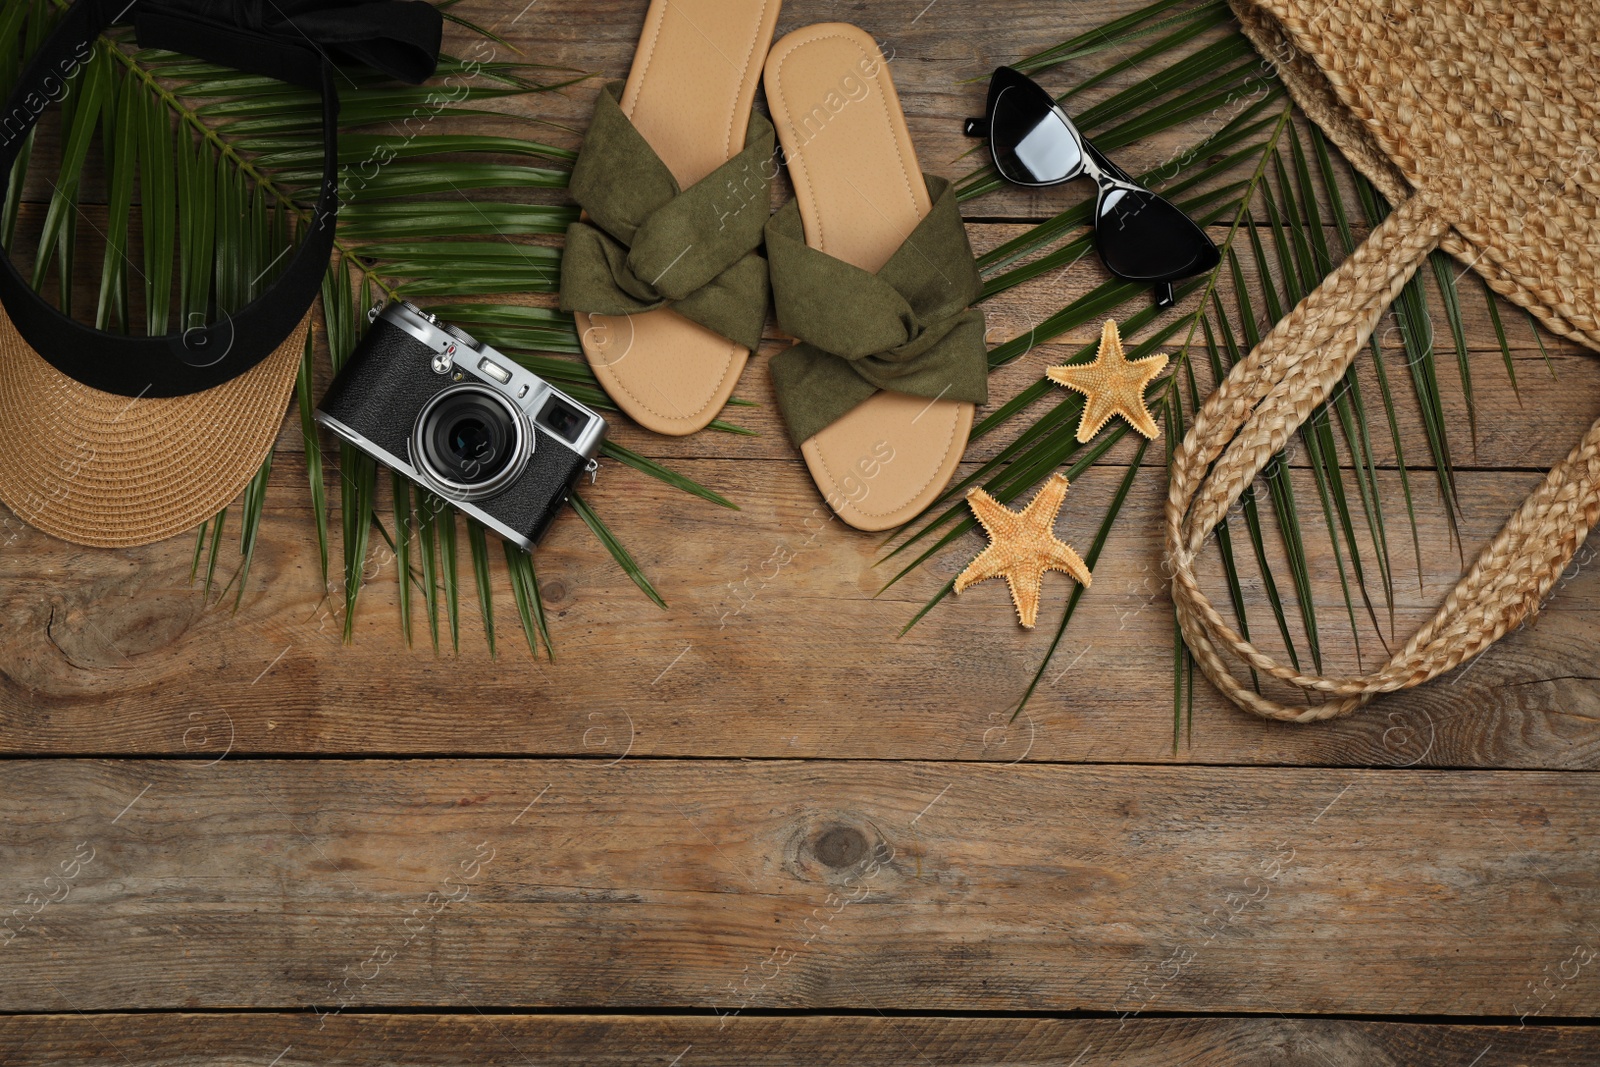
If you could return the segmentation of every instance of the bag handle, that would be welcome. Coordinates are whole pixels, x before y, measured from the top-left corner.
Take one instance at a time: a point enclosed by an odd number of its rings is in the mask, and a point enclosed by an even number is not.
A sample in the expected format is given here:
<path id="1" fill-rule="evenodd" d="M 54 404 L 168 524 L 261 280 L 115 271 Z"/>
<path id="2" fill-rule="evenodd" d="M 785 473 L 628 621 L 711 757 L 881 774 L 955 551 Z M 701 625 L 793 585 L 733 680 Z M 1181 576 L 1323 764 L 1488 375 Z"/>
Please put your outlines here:
<path id="1" fill-rule="evenodd" d="M 1378 671 L 1354 677 L 1325 677 L 1282 666 L 1232 629 L 1199 589 L 1192 567 L 1211 531 L 1302 423 L 1326 401 L 1390 304 L 1451 225 L 1418 195 L 1402 202 L 1328 278 L 1275 327 L 1208 397 L 1173 457 L 1165 516 L 1166 551 L 1177 615 L 1185 639 L 1207 677 L 1237 705 L 1263 717 L 1300 722 L 1340 717 L 1356 710 L 1377 694 L 1420 684 L 1476 655 L 1537 610 L 1600 514 L 1600 419 L 1550 473 L 1476 559 L 1430 620 Z M 1231 660 L 1331 699 L 1310 706 L 1290 707 L 1261 696 L 1232 673 Z"/>
<path id="2" fill-rule="evenodd" d="M 403 80 L 420 81 L 434 73 L 442 32 L 442 18 L 432 5 L 418 0 L 351 3 L 347 0 L 292 0 L 264 5 L 248 0 L 79 0 L 63 16 L 29 62 L 0 114 L 0 175 L 9 174 L 25 140 L 48 104 L 65 93 L 69 76 L 91 58 L 94 39 L 114 22 L 134 21 L 141 47 L 167 48 L 321 92 L 324 163 L 319 195 L 299 248 L 271 287 L 225 320 L 158 337 L 127 337 L 100 332 L 63 314 L 37 293 L 6 255 L 0 255 L 0 302 L 27 345 L 65 375 L 99 390 L 128 397 L 169 397 L 203 391 L 245 373 L 278 348 L 300 323 L 319 290 L 332 251 L 337 210 L 337 122 L 339 106 L 330 55 L 361 60 Z"/>

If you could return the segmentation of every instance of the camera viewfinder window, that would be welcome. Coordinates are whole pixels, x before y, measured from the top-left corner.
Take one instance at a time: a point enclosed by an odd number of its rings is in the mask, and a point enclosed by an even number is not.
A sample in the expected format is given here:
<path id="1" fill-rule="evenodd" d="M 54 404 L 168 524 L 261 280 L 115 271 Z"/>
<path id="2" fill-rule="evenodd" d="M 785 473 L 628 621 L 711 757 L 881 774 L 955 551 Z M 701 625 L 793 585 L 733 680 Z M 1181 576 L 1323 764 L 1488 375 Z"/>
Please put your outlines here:
<path id="1" fill-rule="evenodd" d="M 579 436 L 588 423 L 588 417 L 569 406 L 558 397 L 551 396 L 547 401 L 539 417 L 539 422 L 553 433 L 570 443 L 576 444 Z"/>

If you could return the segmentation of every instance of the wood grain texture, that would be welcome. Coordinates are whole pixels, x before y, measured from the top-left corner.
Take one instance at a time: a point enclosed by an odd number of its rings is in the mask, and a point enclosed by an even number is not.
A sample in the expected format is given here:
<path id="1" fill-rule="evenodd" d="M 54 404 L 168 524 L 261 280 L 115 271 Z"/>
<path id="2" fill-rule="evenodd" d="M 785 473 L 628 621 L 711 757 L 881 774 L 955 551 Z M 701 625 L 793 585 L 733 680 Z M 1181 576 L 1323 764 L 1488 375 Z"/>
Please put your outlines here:
<path id="1" fill-rule="evenodd" d="M 298 463 L 281 462 L 243 606 L 205 605 L 188 579 L 193 541 L 182 539 L 114 554 L 78 549 L 18 527 L 0 565 L 0 745 L 11 754 L 128 753 L 458 753 L 958 759 L 1474 766 L 1593 767 L 1600 758 L 1600 693 L 1589 669 L 1600 596 L 1595 567 L 1578 567 L 1537 621 L 1440 683 L 1398 695 L 1361 715 L 1306 731 L 1262 722 L 1226 706 L 1203 683 L 1197 687 L 1193 742 L 1172 751 L 1171 622 L 1155 534 L 1161 491 L 1158 475 L 1140 482 L 1055 663 L 1025 717 L 1011 723 L 1011 708 L 1047 646 L 1049 630 L 1072 588 L 1065 579 L 1047 582 L 1040 633 L 1018 630 L 1003 583 L 985 583 L 938 607 L 903 638 L 896 633 L 981 545 L 972 533 L 883 596 L 874 539 L 827 522 L 800 462 L 685 461 L 683 470 L 742 502 L 738 513 L 712 507 L 633 472 L 609 468 L 593 499 L 667 598 L 667 612 L 650 606 L 573 516 L 559 521 L 540 550 L 539 565 L 558 653 L 554 663 L 529 656 L 501 583 L 500 659 L 486 655 L 473 591 L 464 591 L 461 655 L 434 655 L 419 616 L 413 649 L 400 636 L 394 563 L 382 550 L 373 553 L 351 647 L 340 643 L 342 597 L 325 598 L 317 569 Z M 1438 507 L 1421 509 L 1426 585 L 1419 590 L 1408 544 L 1397 546 L 1397 629 L 1407 633 L 1445 593 L 1461 565 Z M 1468 543 L 1487 535 L 1534 481 L 1529 472 L 1464 472 Z M 1354 662 L 1353 649 L 1334 638 L 1348 627 L 1325 536 L 1309 505 L 1303 509 L 1329 663 Z M 1123 470 L 1108 466 L 1087 472 L 1070 491 L 1059 530 L 1081 550 Z M 225 582 L 237 563 L 232 548 L 217 571 Z M 1380 647 L 1367 628 L 1367 655 Z"/>
<path id="2" fill-rule="evenodd" d="M 350 647 L 340 644 L 340 591 L 322 586 L 295 418 L 280 435 L 262 540 L 242 603 L 205 603 L 188 580 L 192 539 L 109 553 L 53 542 L 0 510 L 0 1014 L 0 1054 L 12 1065 L 610 1064 L 1291 1065 L 1584 1065 L 1600 1062 L 1600 1030 L 1569 1024 L 1600 1014 L 1599 737 L 1600 577 L 1584 552 L 1537 621 L 1454 674 L 1337 723 L 1295 730 L 1239 714 L 1199 681 L 1193 736 L 1173 748 L 1170 609 L 1158 568 L 1162 449 L 1154 447 L 1067 639 L 1027 715 L 1009 719 L 1071 586 L 1047 580 L 1040 633 L 1017 631 L 1003 585 L 976 586 L 897 639 L 898 629 L 981 545 L 969 534 L 886 593 L 875 540 L 830 522 L 772 407 L 765 358 L 753 359 L 737 394 L 761 405 L 728 412 L 756 436 L 655 437 L 617 419 L 616 440 L 727 494 L 744 510 L 728 513 L 610 463 L 589 496 L 670 602 L 655 610 L 571 515 L 559 522 L 537 557 L 559 658 L 530 658 L 499 583 L 500 658 L 487 656 L 465 566 L 460 655 L 407 647 L 398 632 L 394 559 L 375 546 Z M 925 169 L 958 178 L 976 162 L 958 120 L 980 109 L 988 70 L 1137 8 L 1143 0 L 835 4 L 787 0 L 778 33 L 820 20 L 856 21 L 883 43 Z M 1600 411 L 1600 360 L 1564 342 L 1541 352 L 1520 313 L 1501 305 L 1521 391 L 1511 388 L 1482 298 L 1469 282 L 1462 298 L 1479 421 L 1475 440 L 1448 350 L 1439 365 L 1471 552 Z M 556 93 L 486 104 L 505 113 L 455 126 L 577 145 L 602 80 L 625 75 L 646 6 L 638 0 L 464 0 L 455 11 L 503 35 L 529 59 L 597 75 Z M 1451 585 L 1463 561 L 1436 494 L 1396 334 L 1379 326 L 1418 500 L 1421 573 L 1411 555 L 1387 427 L 1372 425 L 1396 568 L 1394 635 L 1407 633 Z M 990 342 L 1016 337 L 1106 278 L 1094 256 L 989 301 Z M 973 244 L 983 252 L 1081 199 L 1084 190 L 1006 188 L 965 205 Z M 1356 666 L 1328 544 L 1299 452 L 1292 450 L 1329 665 Z M 1132 457 L 1126 442 L 1073 484 L 1059 531 L 1081 550 Z M 993 377 L 997 404 L 1099 335 L 1094 321 L 1040 346 Z M 59 140 L 46 124 L 24 199 L 22 245 L 37 231 Z M 1203 120 L 1115 152 L 1135 172 L 1159 165 L 1206 131 Z M 92 159 L 79 228 L 81 261 L 98 264 L 102 192 Z M 1061 88 L 1139 44 L 1046 75 Z M 1377 380 L 1366 355 L 1357 362 L 1371 414 L 1381 421 Z M 1012 439 L 1000 432 L 972 444 L 967 470 Z M 1141 68 L 1085 96 L 1088 104 L 1149 74 Z M 1261 583 L 1246 576 L 1245 594 L 1265 626 Z M 1381 656 L 1380 637 L 1360 621 L 1363 656 Z M 1214 560 L 1209 593 L 1226 603 Z"/>
<path id="3" fill-rule="evenodd" d="M 1007 728 L 1009 709 L 1047 648 L 1048 632 L 1018 633 L 997 582 L 939 607 L 904 639 L 893 635 L 981 545 L 969 535 L 901 586 L 875 597 L 888 572 L 874 566 L 876 540 L 830 522 L 770 406 L 765 360 L 756 359 L 741 389 L 767 403 L 731 413 L 760 436 L 703 433 L 681 441 L 644 433 L 617 419 L 620 443 L 673 464 L 743 507 L 727 513 L 610 463 L 590 496 L 670 600 L 665 616 L 648 606 L 577 523 L 565 519 L 538 554 L 562 655 L 554 666 L 528 660 L 512 612 L 501 610 L 502 661 L 484 655 L 469 591 L 462 658 L 406 649 L 396 629 L 394 562 L 375 538 L 354 647 L 338 645 L 339 597 L 325 598 L 316 566 L 297 415 L 285 420 L 253 588 L 238 613 L 203 605 L 187 578 L 193 542 L 186 537 L 128 552 L 90 552 L 37 536 L 8 513 L 0 516 L 0 752 L 185 752 L 195 705 L 232 726 L 238 752 L 474 752 L 582 754 L 609 750 L 625 732 L 657 754 L 1016 759 L 1170 759 L 1170 614 L 1159 572 L 1159 469 L 1144 474 L 1025 732 Z M 1382 701 L 1373 712 L 1313 732 L 1253 723 L 1220 703 L 1202 680 L 1197 701 L 1198 743 L 1180 756 L 1198 761 L 1593 767 L 1599 704 L 1586 658 L 1594 640 L 1591 552 L 1583 552 L 1546 616 L 1448 680 Z M 1467 552 L 1495 530 L 1544 468 L 1563 455 L 1600 402 L 1600 361 L 1571 347 L 1553 349 L 1553 379 L 1540 352 L 1517 349 L 1521 393 L 1511 388 L 1483 313 L 1467 303 L 1480 427 L 1474 449 L 1460 387 L 1446 374 L 1442 391 L 1462 478 Z M 1408 632 L 1455 581 L 1464 555 L 1448 531 L 1397 349 L 1390 348 L 1391 383 L 1401 392 L 1402 441 L 1418 498 L 1425 572 L 1419 586 L 1396 476 L 1383 481 L 1399 604 L 1386 640 Z M 1302 510 L 1332 662 L 1356 667 L 1334 566 L 1307 477 L 1301 476 Z M 1133 451 L 1129 440 L 1077 482 L 1060 527 L 1081 550 Z M 991 302 L 997 336 L 1012 336 L 1068 298 L 1049 278 Z M 1050 343 L 995 375 L 996 404 L 1030 384 L 1074 347 Z M 1260 584 L 1246 582 L 1257 628 L 1273 642 Z M 1377 419 L 1379 389 L 1369 358 L 1361 359 L 1363 389 Z M 968 462 L 992 457 L 1011 431 L 975 441 Z M 1064 580 L 1047 586 L 1046 628 L 1069 590 Z M 1380 465 L 1394 461 L 1385 426 L 1371 434 Z M 980 246 L 1015 231 L 979 223 L 972 228 Z M 1381 645 L 1363 617 L 1358 624 L 1369 652 Z M 1213 597 L 1225 597 L 1212 562 Z M 871 730 L 857 711 L 874 707 Z"/>
<path id="4" fill-rule="evenodd" d="M 695 1067 L 833 1067 L 895 1067 L 912 1064 L 958 1067 L 1171 1067 L 1232 1067 L 1239 1064 L 1316 1064 L 1325 1067 L 1461 1067 L 1479 1057 L 1474 1067 L 1536 1064 L 1540 1067 L 1587 1067 L 1600 1057 L 1600 1031 L 1575 1026 L 1473 1026 L 1288 1018 L 1005 1019 L 831 1016 L 718 1018 L 604 1015 L 545 1016 L 464 1014 L 335 1016 L 251 1014 L 61 1015 L 0 1018 L 0 1058 L 11 1067 L 42 1067 L 70 1060 L 77 1067 L 197 1067 L 214 1064 L 264 1064 L 276 1054 L 275 1067 L 363 1067 L 401 1063 L 418 1067 L 556 1067 L 560 1065 L 643 1065 Z"/>
<path id="5" fill-rule="evenodd" d="M 1545 470 L 1564 457 L 1600 409 L 1600 358 L 1567 340 L 1550 337 L 1542 349 L 1522 312 L 1501 299 L 1497 304 L 1511 350 L 1516 383 L 1512 383 L 1479 286 L 1470 277 L 1461 281 L 1462 309 L 1478 423 L 1474 437 L 1453 352 L 1444 352 L 1439 362 L 1440 390 L 1455 461 L 1463 467 Z M 795 460 L 772 396 L 767 360 L 788 343 L 769 320 L 766 345 L 744 372 L 736 395 L 755 404 L 726 409 L 723 418 L 751 432 L 748 436 L 709 431 L 678 438 L 646 432 L 621 416 L 612 420 L 612 438 L 637 452 L 661 460 L 691 458 Z M 1103 283 L 1109 277 L 1093 255 L 1071 266 L 1005 292 L 983 303 L 991 346 L 1028 334 L 1041 321 Z M 1067 359 L 1099 339 L 1099 321 L 1092 321 L 1044 343 L 991 375 L 991 399 L 983 410 L 993 410 L 1042 378 L 1046 367 Z M 1399 331 L 1391 313 L 1381 321 L 1376 334 L 1382 346 L 1390 388 L 1395 391 L 1402 446 L 1409 469 L 1430 469 L 1431 458 L 1407 371 Z M 1355 362 L 1368 411 L 1375 463 L 1394 466 L 1395 453 L 1382 406 L 1379 379 L 1370 354 L 1363 353 Z M 1066 395 L 1056 390 L 1007 428 L 972 441 L 965 458 L 979 462 L 993 457 L 1027 424 Z M 99 263 L 106 209 L 90 204 L 81 209 L 80 254 L 86 262 Z M 25 268 L 46 216 L 43 204 L 25 204 L 20 211 L 18 253 Z M 980 253 L 1018 235 L 1026 226 L 970 221 L 968 235 Z M 275 448 L 281 455 L 302 452 L 301 429 L 296 415 L 286 418 Z M 77 307 L 95 306 L 98 278 L 81 271 L 74 297 Z M 1192 316 L 1197 301 L 1193 297 L 1154 322 L 1157 327 Z M 1202 393 L 1212 385 L 1204 349 L 1197 346 L 1195 365 Z M 554 306 L 553 296 L 528 294 L 504 296 L 504 302 Z M 325 357 L 315 367 L 315 391 L 319 396 L 332 378 Z M 1134 453 L 1132 442 L 1125 442 L 1108 455 L 1108 462 L 1126 462 Z M 1186 324 L 1163 350 L 1174 351 L 1189 336 Z M 1252 260 L 1243 264 L 1247 283 L 1258 285 L 1258 274 Z M 1165 462 L 1160 452 L 1151 451 L 1144 462 L 1154 467 Z M 1293 466 L 1307 465 L 1298 448 L 1288 458 Z M 135 239 L 129 255 L 138 262 L 143 246 Z M 1225 227 L 1211 227 L 1214 240 L 1225 239 Z M 1270 232 L 1261 239 L 1273 256 Z"/>
<path id="6" fill-rule="evenodd" d="M 1581 1016 L 1600 1010 L 1600 889 L 1592 843 L 1600 829 L 1600 787 L 1590 775 L 1555 773 L 1002 766 L 910 763 L 667 761 L 30 761 L 6 764 L 0 810 L 8 893 L 34 892 L 5 951 L 0 1011 L 43 1011 L 259 1007 L 332 1013 L 389 1006 L 761 1009 L 1457 1014 Z"/>
<path id="7" fill-rule="evenodd" d="M 983 112 L 988 76 L 995 66 L 1020 59 L 1144 6 L 1146 0 L 1099 0 L 1093 5 L 1064 6 L 1043 0 L 1013 0 L 1006 5 L 1006 24 L 1002 33 L 970 4 L 947 0 L 878 0 L 845 6 L 816 0 L 787 0 L 773 39 L 813 22 L 846 21 L 860 26 L 875 37 L 887 59 L 923 169 L 953 179 L 973 169 L 981 143 L 961 134 L 962 119 Z M 643 0 L 539 0 L 532 8 L 513 0 L 465 0 L 454 12 L 501 36 L 504 44 L 483 39 L 447 23 L 444 52 L 479 62 L 527 62 L 544 67 L 528 72 L 533 79 L 557 84 L 578 75 L 590 76 L 553 92 L 473 103 L 490 116 L 472 120 L 483 131 L 522 137 L 566 148 L 578 148 L 602 82 L 627 76 L 649 5 Z M 1235 112 L 1228 110 L 1119 150 L 1116 159 L 1136 173 L 1165 164 Z M 1037 218 L 1061 211 L 1062 192 L 1006 187 L 984 198 L 986 215 L 1008 218 Z M 61 139 L 51 111 L 45 112 L 35 150 L 41 164 L 58 159 Z M 1122 73 L 1083 98 L 1078 110 L 1148 76 L 1149 70 Z M 23 190 L 27 200 L 48 200 L 53 169 L 35 165 Z M 103 177 L 91 167 L 80 198 L 87 203 L 104 202 Z M 1088 73 L 1068 66 L 1047 76 L 1061 92 Z M 1222 33 L 1214 29 L 1195 46 Z"/>
<path id="8" fill-rule="evenodd" d="M 827 523 L 772 407 L 764 359 L 754 360 L 739 392 L 763 405 L 729 412 L 757 434 L 659 438 L 616 419 L 619 443 L 678 465 L 739 502 L 744 512 L 724 514 L 611 465 L 593 497 L 667 594 L 674 610 L 657 617 L 582 533 L 567 529 L 540 552 L 564 656 L 554 668 L 528 662 L 518 645 L 514 615 L 501 611 L 503 665 L 483 657 L 470 604 L 466 655 L 442 660 L 403 647 L 393 627 L 393 565 L 379 545 L 355 648 L 337 647 L 338 612 L 319 587 L 299 465 L 299 419 L 287 418 L 280 438 L 271 517 L 252 596 L 238 615 L 203 607 L 185 587 L 187 539 L 128 553 L 89 553 L 43 542 L 5 515 L 7 548 L 27 546 L 0 601 L 0 749 L 18 752 L 182 752 L 193 703 L 212 708 L 245 752 L 455 751 L 580 753 L 614 743 L 621 730 L 661 754 L 737 754 L 1011 759 L 1023 744 L 1004 720 L 1049 638 L 1009 631 L 1002 587 L 992 584 L 940 608 L 905 640 L 892 637 L 917 606 L 978 547 L 972 537 L 942 554 L 923 576 L 878 598 L 871 540 Z M 1592 767 L 1596 697 L 1590 673 L 1569 665 L 1591 640 L 1582 573 L 1562 587 L 1555 616 L 1442 685 L 1390 699 L 1359 721 L 1305 737 L 1242 720 L 1200 685 L 1201 744 L 1183 757 L 1215 761 Z M 1063 669 L 1033 710 L 1028 759 L 1170 759 L 1167 603 L 1159 579 L 1154 469 L 1116 535 L 1059 663 Z M 1481 425 L 1468 434 L 1464 396 L 1446 366 L 1442 391 L 1458 464 L 1495 471 L 1537 472 L 1562 457 L 1600 404 L 1600 363 L 1569 345 L 1553 344 L 1550 366 L 1515 313 L 1503 308 L 1522 391 L 1512 390 L 1481 299 L 1463 299 Z M 929 169 L 955 177 L 971 164 L 948 116 L 972 107 L 983 86 L 962 82 L 1013 54 L 995 33 L 950 40 L 974 19 L 968 8 L 888 4 L 849 13 L 902 57 L 894 71 Z M 541 60 L 616 75 L 626 70 L 642 5 L 511 9 L 487 3 L 463 11 Z M 1395 479 L 1384 483 L 1401 601 L 1394 632 L 1403 635 L 1450 586 L 1461 560 L 1425 472 L 1418 474 L 1427 574 L 1413 576 Z M 1094 256 L 988 303 L 992 340 L 1014 337 L 1105 278 Z M 1533 478 L 1489 474 L 1468 483 L 1468 551 L 1497 527 Z M 598 90 L 594 80 L 504 106 L 570 124 L 534 133 L 574 145 Z M 1081 548 L 1133 445 L 1125 441 L 1073 491 L 1065 525 Z M 994 404 L 1014 395 L 1098 333 L 1093 322 L 1039 348 L 994 376 Z M 1030 51 L 1119 13 L 1116 4 L 1069 11 L 1025 5 L 1014 10 Z M 1425 469 L 1428 455 L 1391 325 L 1383 328 L 1408 465 Z M 966 208 L 989 218 L 1039 217 L 1082 192 L 1004 190 Z M 1312 535 L 1320 613 L 1339 630 L 1343 611 L 1326 538 Z M 1021 231 L 1016 223 L 974 222 L 974 246 L 986 250 Z M 975 441 L 968 460 L 986 460 L 1013 437 L 1009 430 Z M 1380 420 L 1377 379 L 1364 356 L 1361 377 L 1373 418 Z M 1372 434 L 1379 464 L 1395 461 L 1381 421 Z M 1333 662 L 1357 666 L 1348 638 L 1331 639 Z M 794 24 L 840 15 L 790 4 Z M 528 123 L 486 119 L 481 125 L 529 135 Z M 93 244 L 97 207 L 88 206 L 83 238 Z M 369 702 L 394 711 L 374 728 Z M 861 729 L 861 706 L 874 706 L 874 729 Z M 24 230 L 43 221 L 38 208 L 24 212 Z M 456 702 L 472 705 L 473 721 L 462 724 Z M 769 668 L 775 649 L 794 674 Z"/>

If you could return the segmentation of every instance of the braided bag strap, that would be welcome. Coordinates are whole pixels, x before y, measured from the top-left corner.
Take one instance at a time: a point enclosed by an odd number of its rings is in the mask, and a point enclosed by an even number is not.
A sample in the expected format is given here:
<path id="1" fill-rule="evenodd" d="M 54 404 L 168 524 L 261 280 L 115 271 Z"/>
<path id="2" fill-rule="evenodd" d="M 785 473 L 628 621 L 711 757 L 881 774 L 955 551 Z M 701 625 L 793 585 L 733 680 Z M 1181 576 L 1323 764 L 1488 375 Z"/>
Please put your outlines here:
<path id="1" fill-rule="evenodd" d="M 1329 397 L 1382 315 L 1431 250 L 1451 235 L 1449 223 L 1419 195 L 1401 203 L 1338 268 L 1271 331 L 1207 398 L 1172 461 L 1164 535 L 1176 613 L 1186 641 L 1206 676 L 1238 706 L 1268 718 L 1302 722 L 1345 716 L 1379 694 L 1420 684 L 1476 655 L 1538 608 L 1600 514 L 1600 420 L 1595 423 L 1568 457 L 1555 467 L 1482 552 L 1430 620 L 1376 672 L 1352 677 L 1324 677 L 1285 667 L 1237 634 L 1199 590 L 1193 564 L 1213 529 L 1300 425 Z M 1310 706 L 1290 707 L 1259 695 L 1232 672 L 1235 662 L 1328 698 Z"/>

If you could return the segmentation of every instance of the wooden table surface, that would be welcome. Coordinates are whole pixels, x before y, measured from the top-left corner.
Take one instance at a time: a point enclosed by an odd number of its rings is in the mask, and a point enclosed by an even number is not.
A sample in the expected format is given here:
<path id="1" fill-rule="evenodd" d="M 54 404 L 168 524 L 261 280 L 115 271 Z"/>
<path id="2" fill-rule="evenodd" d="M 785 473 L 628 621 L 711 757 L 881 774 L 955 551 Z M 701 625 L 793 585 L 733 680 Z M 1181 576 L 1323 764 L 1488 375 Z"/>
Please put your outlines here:
<path id="1" fill-rule="evenodd" d="M 393 559 L 374 553 L 349 647 L 320 579 L 297 422 L 284 426 L 260 545 L 241 607 L 205 602 L 189 581 L 193 537 L 118 552 L 76 548 L 5 518 L 0 582 L 0 903 L 30 916 L 0 956 L 0 1064 L 30 1064 L 989 1064 L 1594 1064 L 1600 1055 L 1600 864 L 1599 576 L 1578 565 L 1539 618 L 1466 668 L 1336 723 L 1299 727 L 1262 723 L 1198 684 L 1192 739 L 1172 745 L 1172 618 L 1159 570 L 1160 471 L 1141 478 L 1042 690 L 1014 723 L 1008 713 L 1041 658 L 1070 584 L 1050 575 L 1039 633 L 1018 630 L 1002 583 L 979 585 L 897 638 L 900 627 L 982 544 L 970 535 L 882 597 L 877 539 L 822 520 L 816 492 L 775 419 L 763 358 L 754 358 L 737 393 L 763 405 L 736 412 L 760 436 L 657 437 L 622 424 L 616 439 L 719 489 L 742 509 L 723 511 L 610 463 L 590 495 L 670 604 L 651 606 L 573 516 L 561 519 L 537 555 L 558 658 L 534 660 L 520 642 L 503 583 L 500 657 L 486 653 L 469 593 L 459 655 L 406 647 L 397 625 Z M 816 21 L 853 20 L 884 42 L 924 168 L 954 178 L 969 169 L 958 119 L 980 108 L 987 71 L 1133 9 L 1133 3 L 788 0 L 779 33 Z M 1482 301 L 1466 308 L 1480 428 L 1472 449 L 1459 386 L 1443 389 L 1457 439 L 1468 557 L 1600 410 L 1600 363 L 1567 343 L 1541 354 L 1527 330 L 1512 330 L 1521 394 L 1512 391 Z M 544 61 L 620 78 L 628 69 L 643 2 L 469 0 L 457 9 Z M 1426 484 L 1417 504 L 1424 572 L 1397 583 L 1399 628 L 1421 619 L 1460 573 L 1444 510 Z M 1105 277 L 1088 260 L 991 302 L 992 340 L 1014 336 Z M 966 205 L 974 245 L 986 249 L 1080 194 L 1006 190 Z M 491 127 L 575 146 L 600 79 L 502 106 L 565 128 L 483 119 Z M 1074 483 L 1059 529 L 1081 548 L 1132 456 L 1121 447 Z M 1091 326 L 1039 348 L 995 376 L 1000 401 L 1098 332 Z M 1128 170 L 1153 164 L 1183 140 L 1174 134 L 1123 151 Z M 1409 455 L 1427 455 L 1413 407 L 1402 406 Z M 1329 566 L 1318 598 L 1342 611 Z M 1005 442 L 984 439 L 967 457 L 980 462 Z M 71 870 L 64 899 L 44 879 Z"/>

